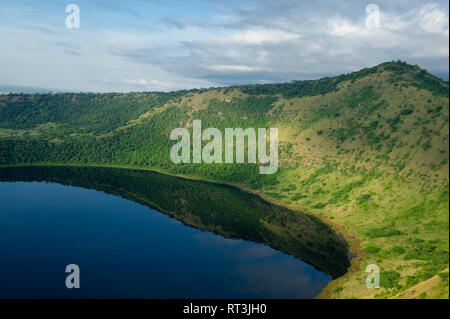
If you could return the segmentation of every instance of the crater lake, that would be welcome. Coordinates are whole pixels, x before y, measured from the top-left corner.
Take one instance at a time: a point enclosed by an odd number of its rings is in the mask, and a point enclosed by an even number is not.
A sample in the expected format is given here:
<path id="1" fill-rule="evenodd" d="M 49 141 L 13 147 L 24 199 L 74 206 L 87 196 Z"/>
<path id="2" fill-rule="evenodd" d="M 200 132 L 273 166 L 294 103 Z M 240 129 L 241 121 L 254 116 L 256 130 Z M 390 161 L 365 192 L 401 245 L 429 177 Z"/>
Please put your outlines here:
<path id="1" fill-rule="evenodd" d="M 346 243 L 328 226 L 315 217 L 272 204 L 256 196 L 230 186 L 190 180 L 142 170 L 94 167 L 31 166 L 0 168 L 0 298 L 315 298 L 331 280 L 344 274 L 349 266 Z M 77 264 L 80 270 L 80 288 L 67 289 L 65 267 L 70 264 Z"/>

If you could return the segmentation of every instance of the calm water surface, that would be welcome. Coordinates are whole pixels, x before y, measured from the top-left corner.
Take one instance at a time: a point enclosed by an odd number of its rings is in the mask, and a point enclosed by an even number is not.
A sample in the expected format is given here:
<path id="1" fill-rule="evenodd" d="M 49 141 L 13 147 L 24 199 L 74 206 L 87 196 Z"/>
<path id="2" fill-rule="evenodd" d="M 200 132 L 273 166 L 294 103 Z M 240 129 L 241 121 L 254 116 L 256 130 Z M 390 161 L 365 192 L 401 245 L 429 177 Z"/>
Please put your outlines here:
<path id="1" fill-rule="evenodd" d="M 331 277 L 298 259 L 262 244 L 242 240 L 232 239 L 190 227 L 157 211 L 132 201 L 98 191 L 46 182 L 1 182 L 0 187 L 0 298 L 32 297 L 45 298 L 49 297 L 144 298 L 312 298 L 318 295 L 331 279 Z M 81 272 L 81 288 L 68 290 L 65 286 L 65 267 L 69 264 L 78 264 Z"/>

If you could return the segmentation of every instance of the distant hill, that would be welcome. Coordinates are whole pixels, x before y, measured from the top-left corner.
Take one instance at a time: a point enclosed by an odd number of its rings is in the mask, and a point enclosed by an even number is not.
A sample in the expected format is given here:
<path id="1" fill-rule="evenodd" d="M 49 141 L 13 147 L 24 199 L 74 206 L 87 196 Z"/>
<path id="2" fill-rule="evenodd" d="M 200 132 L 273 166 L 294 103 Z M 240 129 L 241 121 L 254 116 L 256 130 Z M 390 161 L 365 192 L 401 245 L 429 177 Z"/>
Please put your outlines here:
<path id="1" fill-rule="evenodd" d="M 0 84 L 0 93 L 25 93 L 29 94 L 40 93 L 44 93 L 57 92 L 60 90 L 47 89 L 34 87 L 22 86 L 18 86 L 10 85 Z"/>
<path id="2" fill-rule="evenodd" d="M 16 94 L 0 95 L 0 165 L 13 165 L 37 163 L 105 164 L 122 166 L 155 168 L 167 172 L 238 184 L 252 189 L 277 202 L 315 214 L 333 224 L 352 244 L 353 252 L 358 255 L 353 261 L 353 270 L 349 275 L 333 283 L 326 292 L 327 297 L 345 298 L 356 297 L 393 297 L 435 276 L 448 267 L 449 261 L 449 183 L 449 84 L 418 67 L 402 62 L 387 62 L 371 68 L 335 77 L 279 84 L 251 85 L 171 92 L 114 93 Z M 227 127 L 279 127 L 280 169 L 275 175 L 258 175 L 258 165 L 242 164 L 193 164 L 175 165 L 170 160 L 169 153 L 173 142 L 169 140 L 170 131 L 177 127 L 191 128 L 193 119 L 202 119 L 202 127 L 215 127 L 222 130 Z M 380 267 L 382 289 L 365 288 L 365 266 L 374 263 Z M 443 286 L 448 298 L 448 280 L 442 279 Z M 426 285 L 435 290 L 440 287 Z"/>

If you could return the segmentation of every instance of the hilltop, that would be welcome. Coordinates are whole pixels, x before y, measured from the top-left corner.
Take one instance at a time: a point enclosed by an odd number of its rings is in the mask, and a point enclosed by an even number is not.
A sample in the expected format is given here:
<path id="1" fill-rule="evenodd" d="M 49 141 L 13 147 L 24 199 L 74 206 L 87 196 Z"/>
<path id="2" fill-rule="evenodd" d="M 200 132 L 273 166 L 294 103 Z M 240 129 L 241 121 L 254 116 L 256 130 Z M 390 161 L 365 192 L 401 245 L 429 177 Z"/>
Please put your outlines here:
<path id="1" fill-rule="evenodd" d="M 111 93 L 8 94 L 0 96 L 0 165 L 14 165 L 40 163 L 94 164 L 152 168 L 171 173 L 236 184 L 261 194 L 272 201 L 316 215 L 330 223 L 350 241 L 355 258 L 349 274 L 331 284 L 323 296 L 335 298 L 369 297 L 386 298 L 399 296 L 419 285 L 422 298 L 433 296 L 448 297 L 448 272 L 440 275 L 449 265 L 449 163 L 449 84 L 418 67 L 402 62 L 387 62 L 371 68 L 335 77 L 279 84 L 251 85 L 169 92 Z M 191 128 L 193 119 L 201 119 L 203 127 L 215 127 L 221 130 L 227 127 L 277 127 L 279 131 L 279 149 L 280 169 L 276 175 L 258 175 L 258 165 L 242 164 L 191 164 L 175 165 L 170 160 L 170 131 L 177 127 Z M 365 266 L 376 263 L 381 269 L 381 289 L 365 288 Z"/>

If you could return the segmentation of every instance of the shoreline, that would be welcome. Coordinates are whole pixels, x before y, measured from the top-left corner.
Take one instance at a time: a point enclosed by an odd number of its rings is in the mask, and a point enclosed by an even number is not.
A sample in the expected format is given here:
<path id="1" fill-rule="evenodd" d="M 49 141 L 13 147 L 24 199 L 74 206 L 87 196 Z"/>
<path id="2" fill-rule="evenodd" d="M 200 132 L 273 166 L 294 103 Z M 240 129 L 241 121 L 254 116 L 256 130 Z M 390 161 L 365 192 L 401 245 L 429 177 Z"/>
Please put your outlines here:
<path id="1" fill-rule="evenodd" d="M 327 217 L 314 213 L 302 211 L 297 205 L 287 204 L 282 201 L 269 197 L 262 192 L 257 190 L 251 189 L 242 184 L 229 182 L 212 180 L 205 178 L 194 176 L 171 173 L 158 168 L 140 167 L 122 165 L 108 164 L 89 164 L 67 163 L 50 163 L 35 163 L 13 164 L 0 165 L 0 167 L 23 167 L 38 166 L 83 167 L 91 167 L 125 169 L 131 169 L 148 171 L 189 180 L 206 182 L 221 185 L 226 185 L 234 187 L 244 192 L 256 195 L 262 199 L 270 203 L 287 208 L 296 212 L 313 216 L 317 218 L 330 227 L 336 232 L 338 236 L 341 236 L 348 245 L 350 254 L 354 255 L 350 260 L 350 266 L 345 274 L 338 278 L 331 280 L 315 299 L 328 299 L 331 297 L 333 288 L 337 286 L 342 280 L 346 279 L 358 271 L 362 262 L 363 252 L 357 235 L 347 230 L 344 226 L 332 221 Z"/>

